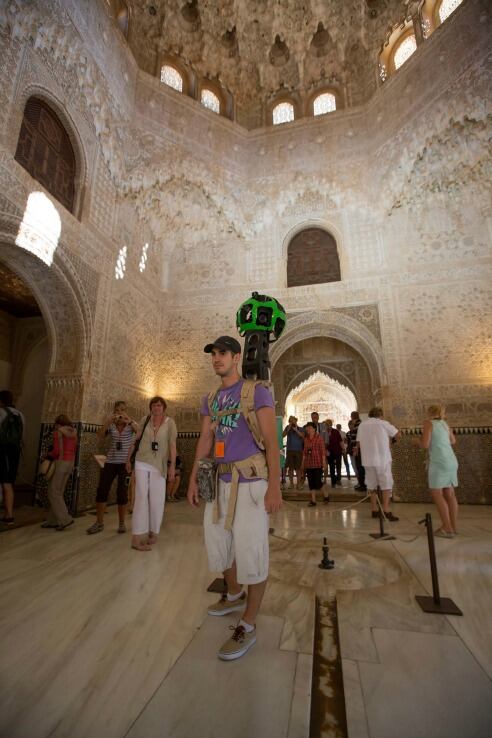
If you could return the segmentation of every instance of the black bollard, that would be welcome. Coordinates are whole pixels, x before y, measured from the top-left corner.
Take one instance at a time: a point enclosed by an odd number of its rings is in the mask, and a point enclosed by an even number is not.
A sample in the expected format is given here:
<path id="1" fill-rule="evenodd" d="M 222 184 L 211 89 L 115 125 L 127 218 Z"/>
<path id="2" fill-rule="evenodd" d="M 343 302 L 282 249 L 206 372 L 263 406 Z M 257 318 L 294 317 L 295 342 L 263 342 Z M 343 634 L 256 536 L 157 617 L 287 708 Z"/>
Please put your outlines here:
<path id="1" fill-rule="evenodd" d="M 396 540 L 394 536 L 385 533 L 384 528 L 384 514 L 382 508 L 381 492 L 378 487 L 378 496 L 379 504 L 378 508 L 379 514 L 379 522 L 380 532 L 377 534 L 369 534 L 371 538 L 377 539 L 392 540 Z"/>
<path id="2" fill-rule="evenodd" d="M 329 549 L 327 543 L 327 539 L 325 536 L 323 539 L 323 545 L 322 549 L 323 553 L 323 557 L 321 563 L 319 564 L 319 568 L 328 570 L 334 568 L 335 564 L 334 560 L 330 560 L 328 555 Z"/>
<path id="3" fill-rule="evenodd" d="M 440 595 L 434 539 L 431 514 L 427 513 L 424 519 L 418 522 L 420 524 L 425 523 L 427 530 L 427 534 L 431 573 L 433 597 L 417 595 L 415 598 L 424 612 L 457 615 L 463 615 L 462 612 L 450 598 L 441 598 Z"/>

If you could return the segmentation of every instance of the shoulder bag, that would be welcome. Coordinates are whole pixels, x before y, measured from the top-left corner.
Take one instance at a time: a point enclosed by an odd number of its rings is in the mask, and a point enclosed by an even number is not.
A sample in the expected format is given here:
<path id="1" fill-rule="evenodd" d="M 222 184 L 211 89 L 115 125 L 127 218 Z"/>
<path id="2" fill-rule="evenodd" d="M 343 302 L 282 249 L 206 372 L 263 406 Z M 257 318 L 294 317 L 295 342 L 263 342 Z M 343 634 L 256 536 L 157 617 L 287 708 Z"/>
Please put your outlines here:
<path id="1" fill-rule="evenodd" d="M 213 458 L 203 458 L 198 461 L 197 480 L 199 497 L 206 502 L 211 502 L 215 500 L 217 492 L 218 470 L 218 465 Z"/>
<path id="2" fill-rule="evenodd" d="M 48 457 L 42 460 L 39 465 L 39 474 L 45 478 L 48 483 L 51 480 L 55 472 L 56 466 L 56 460 Z M 63 457 L 63 438 L 62 434 L 58 431 L 58 440 L 59 448 L 58 457 L 59 459 Z"/>
<path id="3" fill-rule="evenodd" d="M 149 414 L 146 419 L 141 433 L 139 437 L 135 441 L 133 450 L 130 459 L 130 463 L 134 469 L 136 456 L 138 452 L 141 441 L 142 438 L 151 416 Z"/>

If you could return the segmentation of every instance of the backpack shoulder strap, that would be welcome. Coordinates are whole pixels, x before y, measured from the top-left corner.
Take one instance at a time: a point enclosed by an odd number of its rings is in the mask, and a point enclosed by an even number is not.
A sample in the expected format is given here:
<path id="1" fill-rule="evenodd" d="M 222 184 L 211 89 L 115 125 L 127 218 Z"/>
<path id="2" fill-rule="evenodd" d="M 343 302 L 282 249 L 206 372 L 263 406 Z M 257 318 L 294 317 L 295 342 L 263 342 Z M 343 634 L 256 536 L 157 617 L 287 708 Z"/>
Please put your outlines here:
<path id="1" fill-rule="evenodd" d="M 207 403 L 208 401 L 208 408 L 210 417 L 214 416 L 213 409 L 213 403 L 218 394 L 219 390 L 217 389 L 218 390 L 213 390 L 209 393 Z"/>
<path id="2" fill-rule="evenodd" d="M 240 403 L 240 411 L 245 419 L 249 429 L 252 434 L 256 444 L 261 450 L 265 449 L 264 441 L 255 410 L 254 403 L 255 390 L 258 385 L 269 387 L 270 383 L 260 380 L 245 379 L 241 388 Z"/>

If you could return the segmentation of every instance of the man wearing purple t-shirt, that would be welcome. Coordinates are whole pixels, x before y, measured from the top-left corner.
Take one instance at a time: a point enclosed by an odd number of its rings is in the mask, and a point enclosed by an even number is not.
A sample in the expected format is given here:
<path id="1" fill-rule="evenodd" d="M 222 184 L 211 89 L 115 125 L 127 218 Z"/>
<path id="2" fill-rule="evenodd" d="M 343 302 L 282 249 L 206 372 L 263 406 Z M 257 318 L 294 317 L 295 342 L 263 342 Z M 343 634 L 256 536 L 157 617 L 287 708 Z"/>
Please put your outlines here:
<path id="1" fill-rule="evenodd" d="M 268 513 L 278 512 L 281 505 L 279 453 L 273 399 L 268 389 L 258 383 L 254 391 L 254 408 L 265 448 L 264 453 L 257 444 L 240 409 L 241 391 L 244 381 L 239 375 L 238 366 L 241 359 L 241 346 L 237 340 L 228 336 L 221 336 L 213 343 L 205 346 L 204 351 L 211 354 L 213 370 L 221 379 L 221 385 L 212 399 L 210 412 L 208 395 L 203 398 L 201 409 L 201 429 L 187 495 L 189 503 L 195 507 L 199 504 L 197 474 L 199 460 L 213 454 L 216 461 L 228 469 L 219 469 L 219 482 L 216 502 L 206 503 L 204 519 L 205 544 L 211 570 L 223 572 L 228 592 L 208 610 L 209 614 L 219 616 L 241 610 L 245 610 L 232 635 L 219 650 L 218 657 L 224 660 L 231 660 L 241 657 L 256 641 L 256 619 L 267 583 L 269 556 L 268 532 L 269 528 Z M 234 496 L 234 481 L 231 469 L 247 459 L 248 475 L 244 467 L 240 470 L 235 507 L 231 514 L 230 503 Z M 247 595 L 243 588 L 246 584 L 248 589 Z"/>

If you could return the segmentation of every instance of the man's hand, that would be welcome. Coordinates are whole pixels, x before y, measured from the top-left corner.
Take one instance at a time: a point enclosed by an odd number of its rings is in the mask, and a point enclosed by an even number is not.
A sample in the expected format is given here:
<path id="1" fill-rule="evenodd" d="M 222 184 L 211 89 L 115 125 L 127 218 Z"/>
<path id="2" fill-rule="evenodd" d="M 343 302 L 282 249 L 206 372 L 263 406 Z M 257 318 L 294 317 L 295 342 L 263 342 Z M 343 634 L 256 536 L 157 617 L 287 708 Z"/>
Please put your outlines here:
<path id="1" fill-rule="evenodd" d="M 199 503 L 198 486 L 196 479 L 190 478 L 187 494 L 187 499 L 189 503 L 192 507 L 199 507 Z"/>
<path id="2" fill-rule="evenodd" d="M 125 464 L 125 468 L 128 474 L 131 474 L 132 472 L 132 465 L 130 461 L 127 461 Z"/>
<path id="3" fill-rule="evenodd" d="M 265 496 L 264 501 L 265 508 L 268 513 L 275 513 L 279 511 L 282 505 L 282 498 L 279 481 L 278 483 L 269 482 Z"/>

